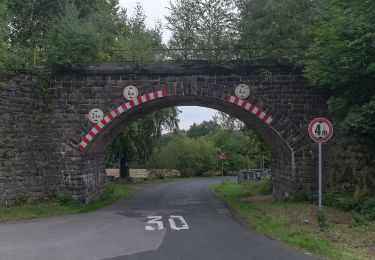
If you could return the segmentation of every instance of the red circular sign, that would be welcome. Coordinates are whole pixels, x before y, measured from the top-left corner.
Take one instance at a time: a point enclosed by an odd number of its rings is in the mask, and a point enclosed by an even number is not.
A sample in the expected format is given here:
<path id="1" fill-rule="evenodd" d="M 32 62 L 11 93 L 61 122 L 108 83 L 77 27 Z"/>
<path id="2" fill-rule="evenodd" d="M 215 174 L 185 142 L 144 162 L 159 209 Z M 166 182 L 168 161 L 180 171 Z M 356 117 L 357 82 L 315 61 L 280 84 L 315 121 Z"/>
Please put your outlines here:
<path id="1" fill-rule="evenodd" d="M 315 141 L 318 142 L 325 142 L 332 138 L 333 132 L 333 128 L 332 124 L 328 119 L 324 118 L 316 118 L 310 122 L 308 129 L 309 136 Z"/>

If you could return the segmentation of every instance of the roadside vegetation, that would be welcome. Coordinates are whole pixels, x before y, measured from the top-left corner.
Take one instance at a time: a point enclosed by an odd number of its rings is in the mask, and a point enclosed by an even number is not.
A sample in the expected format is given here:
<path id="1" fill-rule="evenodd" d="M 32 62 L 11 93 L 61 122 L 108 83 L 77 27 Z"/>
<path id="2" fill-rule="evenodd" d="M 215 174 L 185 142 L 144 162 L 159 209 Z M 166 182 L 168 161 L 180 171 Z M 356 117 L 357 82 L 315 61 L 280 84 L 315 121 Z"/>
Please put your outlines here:
<path id="1" fill-rule="evenodd" d="M 49 217 L 63 215 L 75 214 L 93 211 L 111 204 L 116 201 L 130 196 L 136 188 L 122 183 L 111 182 L 107 185 L 101 198 L 94 202 L 84 205 L 73 199 L 72 194 L 68 193 L 58 193 L 55 200 L 51 201 L 46 201 L 28 202 L 26 199 L 18 205 L 10 207 L 0 207 L 0 221 L 13 221 Z"/>
<path id="2" fill-rule="evenodd" d="M 316 203 L 306 202 L 303 197 L 294 198 L 290 200 L 276 200 L 272 198 L 270 184 L 266 179 L 260 182 L 254 182 L 239 184 L 232 182 L 226 182 L 222 184 L 216 184 L 211 187 L 214 193 L 226 203 L 236 214 L 261 233 L 284 242 L 292 246 L 303 249 L 306 253 L 322 256 L 328 259 L 374 259 L 375 253 L 375 222 L 371 212 L 375 212 L 375 204 L 373 199 L 357 205 L 357 210 L 352 210 L 350 199 L 343 199 L 336 200 L 328 195 L 326 202 L 333 201 L 342 201 L 334 206 L 324 206 L 323 211 L 319 213 Z"/>

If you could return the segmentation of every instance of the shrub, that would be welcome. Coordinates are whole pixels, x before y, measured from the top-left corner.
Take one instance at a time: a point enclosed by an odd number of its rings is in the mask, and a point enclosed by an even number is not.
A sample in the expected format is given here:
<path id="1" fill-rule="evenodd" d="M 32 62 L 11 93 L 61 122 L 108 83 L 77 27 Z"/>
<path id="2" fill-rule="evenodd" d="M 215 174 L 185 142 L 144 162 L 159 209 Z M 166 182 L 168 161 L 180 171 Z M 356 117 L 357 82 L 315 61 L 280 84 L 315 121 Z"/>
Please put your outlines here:
<path id="1" fill-rule="evenodd" d="M 148 169 L 147 172 L 148 178 L 151 178 L 164 179 L 166 175 L 169 171 L 170 170 L 164 169 Z"/>
<path id="2" fill-rule="evenodd" d="M 357 199 L 350 197 L 348 197 L 342 194 L 334 193 L 328 193 L 323 195 L 323 201 L 324 205 L 342 209 L 346 211 L 357 210 L 359 210 L 360 206 L 360 205 Z"/>
<path id="3" fill-rule="evenodd" d="M 367 220 L 371 220 L 371 221 L 375 220 L 375 198 L 371 198 L 366 201 L 365 202 L 362 206 L 362 210 L 361 210 Z"/>
<path id="4" fill-rule="evenodd" d="M 58 202 L 61 206 L 63 206 L 71 204 L 71 203 L 75 201 L 74 200 L 71 192 L 63 191 L 65 192 L 60 192 L 56 194 L 56 198 Z"/>
<path id="5" fill-rule="evenodd" d="M 298 202 L 306 202 L 315 203 L 317 201 L 317 197 L 316 193 L 313 192 L 308 190 L 304 190 L 304 191 L 295 195 L 291 198 L 291 201 Z"/>
<path id="6" fill-rule="evenodd" d="M 356 226 L 362 226 L 366 224 L 365 216 L 355 211 L 352 211 L 352 218 L 354 221 L 355 222 L 350 225 L 351 227 Z"/>
<path id="7" fill-rule="evenodd" d="M 110 199 L 113 195 L 115 192 L 115 190 L 113 186 L 107 185 L 104 190 L 103 194 L 102 195 L 102 199 L 105 200 Z"/>
<path id="8" fill-rule="evenodd" d="M 326 217 L 325 213 L 321 210 L 319 210 L 319 212 L 317 214 L 317 219 L 320 229 L 323 230 L 328 226 L 326 221 Z"/>
<path id="9" fill-rule="evenodd" d="M 212 143 L 201 139 L 189 139 L 185 140 L 174 140 L 159 150 L 154 151 L 150 159 L 148 167 L 150 169 L 175 169 L 179 171 L 182 177 L 201 176 L 210 170 L 215 169 L 217 159 L 216 158 L 216 150 Z"/>

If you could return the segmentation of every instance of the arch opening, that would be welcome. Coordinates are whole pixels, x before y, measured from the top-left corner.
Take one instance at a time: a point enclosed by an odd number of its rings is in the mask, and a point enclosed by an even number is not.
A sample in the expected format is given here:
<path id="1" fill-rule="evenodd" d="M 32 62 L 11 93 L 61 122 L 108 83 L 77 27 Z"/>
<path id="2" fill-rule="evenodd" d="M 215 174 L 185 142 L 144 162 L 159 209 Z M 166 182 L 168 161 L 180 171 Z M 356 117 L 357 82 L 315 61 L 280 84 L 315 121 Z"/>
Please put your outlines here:
<path id="1" fill-rule="evenodd" d="M 292 150 L 278 131 L 271 126 L 275 123 L 273 116 L 255 105 L 249 102 L 230 95 L 223 99 L 206 96 L 186 95 L 169 95 L 165 89 L 145 94 L 133 101 L 125 102 L 106 115 L 101 122 L 93 126 L 83 138 L 79 145 L 80 152 L 83 153 L 93 150 L 101 151 L 117 137 L 124 127 L 152 112 L 165 108 L 177 106 L 199 106 L 214 109 L 228 114 L 240 120 L 250 127 L 273 150 L 279 151 L 284 150 Z"/>
<path id="2" fill-rule="evenodd" d="M 79 144 L 80 151 L 86 160 L 84 164 L 86 175 L 90 175 L 94 180 L 96 175 L 103 175 L 105 171 L 104 154 L 105 150 L 124 129 L 128 125 L 145 116 L 160 109 L 177 106 L 199 106 L 213 109 L 224 112 L 238 119 L 243 122 L 257 134 L 265 143 L 269 147 L 271 154 L 271 171 L 273 190 L 276 196 L 290 195 L 286 191 L 290 189 L 289 184 L 287 180 L 288 176 L 295 176 L 294 153 L 293 149 L 273 125 L 277 123 L 272 114 L 267 113 L 267 110 L 263 110 L 247 101 L 239 99 L 230 95 L 224 98 L 218 98 L 206 96 L 188 95 L 169 95 L 165 89 L 145 94 L 136 100 L 124 103 L 117 107 L 106 116 L 99 124 L 94 126 L 85 136 Z M 98 160 L 103 162 L 98 166 L 96 163 L 95 170 L 92 166 Z"/>

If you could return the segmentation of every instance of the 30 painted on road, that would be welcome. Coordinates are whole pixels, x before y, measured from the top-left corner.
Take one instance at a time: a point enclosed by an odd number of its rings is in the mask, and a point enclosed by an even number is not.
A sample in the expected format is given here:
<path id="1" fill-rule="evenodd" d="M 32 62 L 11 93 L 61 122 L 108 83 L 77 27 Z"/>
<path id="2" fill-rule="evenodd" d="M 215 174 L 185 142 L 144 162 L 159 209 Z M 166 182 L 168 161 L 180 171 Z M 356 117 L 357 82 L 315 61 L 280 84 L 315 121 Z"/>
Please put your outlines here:
<path id="1" fill-rule="evenodd" d="M 183 230 L 187 230 L 190 228 L 189 227 L 185 219 L 181 216 L 174 215 L 170 215 L 168 219 L 169 224 L 171 229 L 177 231 Z M 162 230 L 164 229 L 164 224 L 162 218 L 164 217 L 160 216 L 148 216 L 147 218 L 148 220 L 145 229 L 149 231 Z"/>

